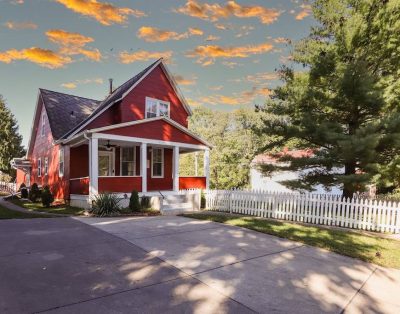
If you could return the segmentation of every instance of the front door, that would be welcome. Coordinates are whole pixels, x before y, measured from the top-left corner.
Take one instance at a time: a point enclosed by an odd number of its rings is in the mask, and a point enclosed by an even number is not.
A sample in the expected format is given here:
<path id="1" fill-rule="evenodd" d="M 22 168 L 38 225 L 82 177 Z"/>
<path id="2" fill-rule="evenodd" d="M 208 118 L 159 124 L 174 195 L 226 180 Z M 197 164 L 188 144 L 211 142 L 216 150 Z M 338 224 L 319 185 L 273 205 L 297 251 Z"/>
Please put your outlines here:
<path id="1" fill-rule="evenodd" d="M 99 171 L 98 175 L 101 176 L 112 176 L 113 174 L 113 169 L 112 165 L 113 159 L 113 154 L 112 152 L 104 151 L 99 151 L 98 169 Z"/>

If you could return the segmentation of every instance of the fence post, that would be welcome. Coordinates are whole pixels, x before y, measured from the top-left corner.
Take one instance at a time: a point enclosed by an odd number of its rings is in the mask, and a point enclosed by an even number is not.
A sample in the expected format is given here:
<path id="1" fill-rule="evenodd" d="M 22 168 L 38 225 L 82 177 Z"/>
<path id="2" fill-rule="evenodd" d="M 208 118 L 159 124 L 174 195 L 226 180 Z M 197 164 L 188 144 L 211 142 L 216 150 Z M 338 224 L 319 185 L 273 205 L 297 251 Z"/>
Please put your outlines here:
<path id="1" fill-rule="evenodd" d="M 230 190 L 228 196 L 228 200 L 229 212 L 231 215 L 233 211 L 232 210 L 232 197 L 233 193 L 232 195 L 232 190 Z"/>

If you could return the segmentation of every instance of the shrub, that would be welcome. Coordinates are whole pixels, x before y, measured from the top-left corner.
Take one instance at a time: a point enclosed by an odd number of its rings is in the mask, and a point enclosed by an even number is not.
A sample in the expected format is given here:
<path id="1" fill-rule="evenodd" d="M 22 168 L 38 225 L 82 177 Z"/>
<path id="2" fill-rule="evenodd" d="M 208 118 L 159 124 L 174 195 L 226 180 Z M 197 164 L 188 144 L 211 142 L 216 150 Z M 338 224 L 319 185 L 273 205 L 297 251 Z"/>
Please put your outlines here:
<path id="1" fill-rule="evenodd" d="M 41 194 L 41 200 L 44 207 L 50 207 L 50 206 L 54 201 L 54 197 L 50 190 L 49 186 L 45 186 Z"/>
<path id="2" fill-rule="evenodd" d="M 27 189 L 25 184 L 23 182 L 20 187 L 21 194 L 21 198 L 27 199 L 28 197 L 28 189 Z"/>
<path id="3" fill-rule="evenodd" d="M 110 193 L 103 193 L 105 194 L 100 194 L 96 196 L 93 200 L 92 210 L 91 208 L 90 212 L 95 215 L 101 217 L 114 215 L 120 211 L 120 207 L 119 204 L 120 200 L 117 196 L 117 195 Z"/>
<path id="4" fill-rule="evenodd" d="M 133 190 L 131 194 L 129 204 L 129 208 L 133 211 L 140 211 L 141 207 L 139 201 L 139 193 L 135 190 Z"/>
<path id="5" fill-rule="evenodd" d="M 142 209 L 146 209 L 150 208 L 150 197 L 144 196 L 142 196 L 141 201 L 141 207 Z"/>
<path id="6" fill-rule="evenodd" d="M 41 194 L 41 192 L 37 184 L 35 183 L 33 183 L 29 192 L 29 199 L 33 202 L 37 202 L 37 201 Z"/>
<path id="7" fill-rule="evenodd" d="M 202 190 L 201 194 L 201 198 L 200 200 L 201 202 L 200 207 L 201 209 L 205 209 L 206 205 L 206 198 L 204 193 Z"/>

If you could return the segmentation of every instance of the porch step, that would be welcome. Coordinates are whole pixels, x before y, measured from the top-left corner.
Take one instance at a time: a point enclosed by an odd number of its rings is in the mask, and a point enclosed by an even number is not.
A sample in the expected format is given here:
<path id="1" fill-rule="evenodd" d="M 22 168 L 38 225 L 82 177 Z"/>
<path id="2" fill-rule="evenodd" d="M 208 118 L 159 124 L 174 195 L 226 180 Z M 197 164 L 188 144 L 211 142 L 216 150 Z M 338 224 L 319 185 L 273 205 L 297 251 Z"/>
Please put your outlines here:
<path id="1" fill-rule="evenodd" d="M 190 203 L 174 203 L 176 204 L 171 204 L 163 205 L 161 212 L 162 215 L 175 215 L 190 211 L 193 211 L 193 205 Z"/>

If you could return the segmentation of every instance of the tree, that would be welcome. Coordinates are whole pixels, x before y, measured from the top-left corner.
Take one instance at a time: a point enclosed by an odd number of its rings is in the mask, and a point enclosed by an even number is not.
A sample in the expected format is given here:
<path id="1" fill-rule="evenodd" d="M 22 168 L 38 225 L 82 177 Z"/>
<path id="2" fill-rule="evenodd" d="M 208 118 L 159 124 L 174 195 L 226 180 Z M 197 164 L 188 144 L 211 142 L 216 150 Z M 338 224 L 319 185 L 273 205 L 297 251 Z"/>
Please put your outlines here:
<path id="1" fill-rule="evenodd" d="M 189 125 L 189 129 L 213 145 L 210 155 L 210 185 L 212 188 L 225 189 L 247 187 L 249 183 L 249 173 L 251 160 L 264 144 L 263 137 L 258 136 L 253 130 L 256 125 L 260 126 L 261 120 L 260 116 L 252 109 L 241 109 L 230 112 L 223 112 L 200 107 L 195 109 L 193 114 L 190 118 Z M 194 158 L 193 154 L 188 154 L 182 156 L 180 165 L 181 175 L 194 175 Z M 201 154 L 198 159 L 198 165 L 203 165 L 203 157 Z M 203 173 L 202 167 L 199 167 L 199 174 Z"/>
<path id="2" fill-rule="evenodd" d="M 1 95 L 0 96 L 0 142 L 0 171 L 4 172 L 11 175 L 11 176 L 15 176 L 15 171 L 11 167 L 10 162 L 12 158 L 17 157 L 21 157 L 26 153 L 22 145 L 22 136 L 19 134 L 17 122 L 14 116 L 11 112 L 7 107 L 5 102 Z"/>
<path id="3" fill-rule="evenodd" d="M 309 169 L 297 184 L 297 188 L 310 189 L 318 183 L 328 186 L 343 184 L 343 196 L 350 197 L 355 192 L 361 190 L 369 183 L 375 183 L 379 186 L 393 185 L 395 173 L 389 170 L 400 166 L 400 117 L 399 113 L 400 87 L 399 73 L 400 63 L 400 22 L 400 2 L 396 0 L 389 1 L 367 0 L 363 1 L 347 0 L 316 0 L 313 5 L 313 13 L 320 25 L 311 29 L 310 35 L 296 44 L 293 51 L 294 66 L 290 67 L 282 66 L 278 72 L 284 84 L 274 90 L 274 94 L 264 107 L 259 109 L 270 117 L 264 123 L 263 133 L 279 136 L 269 147 L 280 146 L 295 140 L 298 148 L 313 148 L 315 156 L 311 158 L 297 158 L 282 157 L 281 161 L 291 161 L 285 168 L 294 170 Z M 305 70 L 299 71 L 298 65 L 303 66 Z"/>

